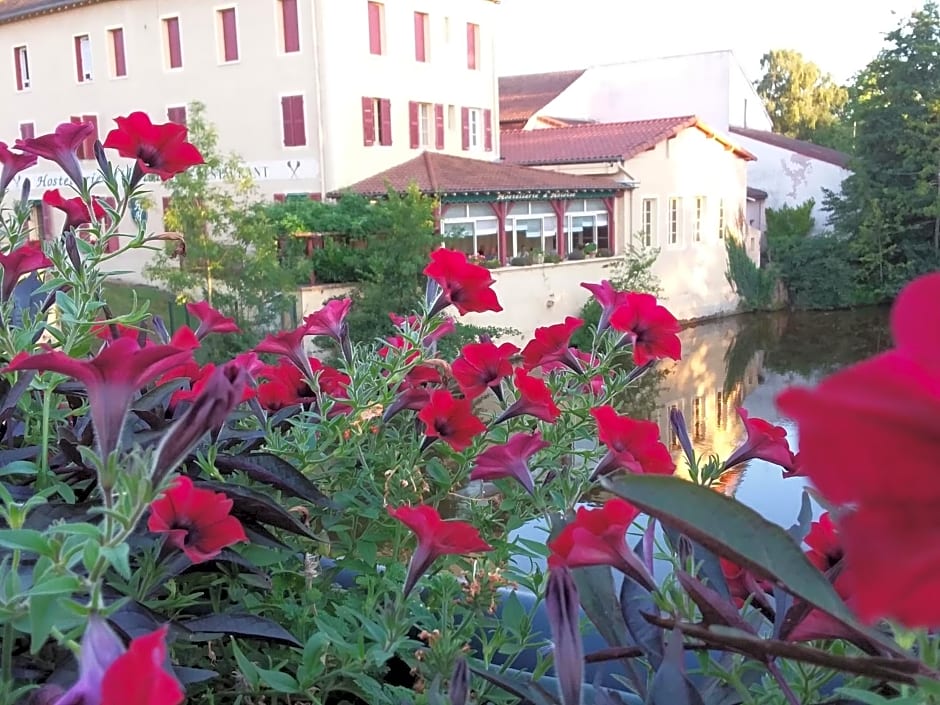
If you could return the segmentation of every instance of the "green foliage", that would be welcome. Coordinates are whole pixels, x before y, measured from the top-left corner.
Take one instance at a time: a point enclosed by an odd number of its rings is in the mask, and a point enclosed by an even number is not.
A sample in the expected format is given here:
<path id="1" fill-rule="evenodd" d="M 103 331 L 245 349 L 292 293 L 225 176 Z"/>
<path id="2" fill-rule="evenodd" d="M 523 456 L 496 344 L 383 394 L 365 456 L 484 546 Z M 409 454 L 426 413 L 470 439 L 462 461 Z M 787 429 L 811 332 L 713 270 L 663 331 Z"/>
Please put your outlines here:
<path id="1" fill-rule="evenodd" d="M 790 306 L 799 309 L 831 309 L 848 307 L 864 303 L 857 281 L 857 268 L 849 253 L 850 244 L 846 241 L 832 236 L 782 239 L 775 242 L 772 251 L 774 264 L 786 287 Z"/>
<path id="2" fill-rule="evenodd" d="M 203 104 L 193 103 L 187 108 L 189 139 L 202 153 L 206 163 L 180 174 L 166 184 L 171 202 L 163 218 L 166 229 L 183 235 L 185 248 L 174 241 L 167 250 L 159 251 L 146 271 L 152 279 L 176 294 L 180 302 L 203 299 L 238 322 L 241 327 L 258 339 L 265 328 L 280 325 L 282 314 L 296 309 L 295 282 L 289 270 L 281 266 L 278 241 L 260 207 L 250 172 L 237 155 L 221 153 L 218 143 L 218 134 L 207 118 Z"/>
<path id="3" fill-rule="evenodd" d="M 659 254 L 659 249 L 649 249 L 631 248 L 624 256 L 615 261 L 612 267 L 610 277 L 611 283 L 617 290 L 652 294 L 658 296 L 662 293 L 659 281 L 652 269 Z M 593 342 L 593 334 L 590 329 L 596 328 L 601 316 L 601 307 L 592 296 L 584 305 L 578 315 L 586 323 L 572 336 L 572 345 L 584 350 L 590 350 Z"/>
<path id="4" fill-rule="evenodd" d="M 831 146 L 840 139 L 834 129 L 840 126 L 840 116 L 848 98 L 848 89 L 836 84 L 830 75 L 822 72 L 816 64 L 806 60 L 798 51 L 775 49 L 765 54 L 761 60 L 762 78 L 757 84 L 757 90 L 773 120 L 774 131 L 793 137 Z"/>
<path id="5" fill-rule="evenodd" d="M 766 310 L 773 305 L 775 282 L 775 277 L 772 271 L 758 267 L 749 256 L 743 242 L 729 232 L 725 239 L 727 259 L 726 279 L 741 299 L 740 306 L 742 310 Z"/>
<path id="6" fill-rule="evenodd" d="M 811 214 L 815 205 L 815 200 L 811 198 L 796 206 L 783 205 L 777 209 L 767 208 L 766 213 L 766 237 L 771 244 L 777 240 L 796 238 L 804 238 L 809 236 L 815 224 L 815 220 Z"/>
<path id="7" fill-rule="evenodd" d="M 851 250 L 860 267 L 859 283 L 868 299 L 879 300 L 894 296 L 902 285 L 916 272 L 935 267 L 940 244 L 935 236 L 940 209 L 937 179 L 940 168 L 940 12 L 935 2 L 928 2 L 886 36 L 887 46 L 859 73 L 851 93 L 851 115 L 856 127 L 856 155 L 852 165 L 853 172 L 843 183 L 841 196 L 830 195 L 826 206 L 832 210 L 831 224 L 839 235 L 852 239 Z"/>

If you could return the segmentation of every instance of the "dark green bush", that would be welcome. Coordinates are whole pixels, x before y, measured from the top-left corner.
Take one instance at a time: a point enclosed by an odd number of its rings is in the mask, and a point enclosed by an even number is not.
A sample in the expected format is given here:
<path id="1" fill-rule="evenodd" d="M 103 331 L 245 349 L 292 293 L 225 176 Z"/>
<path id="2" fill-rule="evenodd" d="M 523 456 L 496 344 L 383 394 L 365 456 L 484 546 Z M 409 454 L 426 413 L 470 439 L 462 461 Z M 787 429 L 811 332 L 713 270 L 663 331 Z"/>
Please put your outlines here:
<path id="1" fill-rule="evenodd" d="M 311 257 L 313 272 L 317 282 L 322 283 L 343 283 L 360 281 L 364 273 L 363 268 L 363 250 L 353 248 L 347 245 L 338 243 L 332 238 L 326 237 L 324 247 L 313 250 Z"/>
<path id="2" fill-rule="evenodd" d="M 566 259 L 573 261 L 580 260 L 584 260 L 586 256 L 585 252 L 582 250 L 574 250 L 569 252 Z"/>
<path id="3" fill-rule="evenodd" d="M 512 266 L 530 266 L 533 262 L 531 258 L 527 256 L 521 256 L 512 258 L 509 263 Z"/>
<path id="4" fill-rule="evenodd" d="M 865 302 L 857 282 L 857 270 L 846 241 L 832 237 L 821 236 L 817 237 L 780 239 L 773 245 L 772 254 L 773 259 L 787 290 L 790 307 L 800 309 L 831 309 L 849 307 Z"/>

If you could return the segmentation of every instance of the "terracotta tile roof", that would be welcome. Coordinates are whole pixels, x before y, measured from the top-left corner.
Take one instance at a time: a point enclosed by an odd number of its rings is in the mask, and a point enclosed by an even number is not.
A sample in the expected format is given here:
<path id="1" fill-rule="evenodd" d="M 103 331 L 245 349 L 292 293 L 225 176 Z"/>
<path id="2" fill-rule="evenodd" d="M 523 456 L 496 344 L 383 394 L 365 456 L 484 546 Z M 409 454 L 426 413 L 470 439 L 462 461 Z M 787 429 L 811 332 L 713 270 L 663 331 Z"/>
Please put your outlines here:
<path id="1" fill-rule="evenodd" d="M 845 169 L 849 168 L 850 156 L 843 152 L 809 142 L 792 138 L 771 132 L 732 126 L 728 130 L 734 134 L 752 139 L 800 154 L 806 157 L 832 164 Z"/>
<path id="2" fill-rule="evenodd" d="M 584 74 L 585 69 L 567 71 L 499 77 L 500 124 L 506 126 L 515 126 L 522 127 L 536 113 L 547 105 Z"/>
<path id="3" fill-rule="evenodd" d="M 66 10 L 81 6 L 103 2 L 108 0 L 0 0 L 0 23 L 12 22 L 32 16 L 58 11 Z"/>
<path id="4" fill-rule="evenodd" d="M 419 156 L 336 192 L 349 191 L 365 195 L 385 195 L 389 187 L 401 192 L 415 183 L 423 193 L 442 195 L 473 194 L 501 192 L 592 191 L 617 191 L 625 189 L 625 185 L 609 178 L 563 174 L 558 172 L 461 157 L 432 152 L 424 152 Z"/>
<path id="5" fill-rule="evenodd" d="M 694 116 L 677 117 L 614 123 L 602 123 L 529 130 L 502 130 L 500 138 L 503 159 L 509 163 L 532 165 L 625 161 L 676 135 L 684 129 L 695 127 L 723 143 L 744 159 L 753 160 L 754 156 L 748 152 L 735 146 L 706 126 Z"/>

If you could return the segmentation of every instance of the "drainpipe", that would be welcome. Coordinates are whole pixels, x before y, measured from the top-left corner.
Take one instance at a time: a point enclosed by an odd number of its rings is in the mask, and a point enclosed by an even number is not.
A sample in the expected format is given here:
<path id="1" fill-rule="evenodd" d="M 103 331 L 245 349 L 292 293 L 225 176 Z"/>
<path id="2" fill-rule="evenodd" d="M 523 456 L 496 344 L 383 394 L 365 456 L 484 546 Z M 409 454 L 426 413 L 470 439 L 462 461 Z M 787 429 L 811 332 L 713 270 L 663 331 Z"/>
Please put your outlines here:
<path id="1" fill-rule="evenodd" d="M 312 4 L 313 20 L 313 53 L 316 64 L 313 76 L 314 84 L 315 103 L 317 112 L 316 129 L 318 157 L 320 176 L 320 195 L 321 201 L 325 201 L 327 192 L 326 181 L 325 148 L 324 149 L 323 127 L 324 117 L 322 111 L 322 99 L 321 82 L 322 58 L 320 54 L 320 0 L 313 0 Z"/>
<path id="2" fill-rule="evenodd" d="M 632 240 L 634 232 L 635 204 L 635 191 L 640 182 L 634 179 L 626 170 L 622 161 L 617 166 L 619 172 L 627 178 L 619 181 L 628 186 L 630 191 L 629 206 L 629 212 L 624 225 L 627 229 L 625 236 L 626 244 L 632 249 Z"/>

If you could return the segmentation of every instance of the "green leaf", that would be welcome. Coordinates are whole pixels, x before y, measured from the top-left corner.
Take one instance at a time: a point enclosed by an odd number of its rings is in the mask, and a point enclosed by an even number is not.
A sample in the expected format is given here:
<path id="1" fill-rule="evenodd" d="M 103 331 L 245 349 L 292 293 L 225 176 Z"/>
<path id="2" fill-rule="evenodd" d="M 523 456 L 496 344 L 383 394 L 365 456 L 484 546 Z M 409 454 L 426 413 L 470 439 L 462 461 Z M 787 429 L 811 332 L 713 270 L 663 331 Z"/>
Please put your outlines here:
<path id="1" fill-rule="evenodd" d="M 288 674 L 278 671 L 258 668 L 257 672 L 260 679 L 263 683 L 275 691 L 280 693 L 291 694 L 298 692 L 299 687 L 297 682 L 293 677 Z"/>
<path id="2" fill-rule="evenodd" d="M 126 580 L 131 580 L 131 571 L 129 561 L 129 544 L 123 543 L 115 547 L 102 547 L 100 552 L 109 562 L 112 567 Z"/>
<path id="3" fill-rule="evenodd" d="M 29 605 L 30 654 L 36 655 L 44 645 L 56 623 L 62 621 L 62 615 L 59 608 L 58 602 L 60 598 L 58 594 L 31 594 Z"/>
<path id="4" fill-rule="evenodd" d="M 236 640 L 232 638 L 232 644 L 233 654 L 236 660 L 240 672 L 245 679 L 252 688 L 256 688 L 259 681 L 259 676 L 258 669 L 243 653 L 239 647 Z"/>
<path id="5" fill-rule="evenodd" d="M 33 585 L 29 590 L 30 597 L 37 596 L 44 596 L 48 595 L 55 596 L 63 595 L 70 596 L 74 593 L 82 589 L 83 586 L 81 581 L 77 576 L 69 575 L 58 576 L 43 580 Z"/>
<path id="6" fill-rule="evenodd" d="M 902 698 L 888 698 L 873 692 L 861 689 L 844 687 L 836 690 L 836 693 L 850 698 L 866 705 L 920 705 L 924 702 L 923 697 L 918 695 Z"/>
<path id="7" fill-rule="evenodd" d="M 715 553 L 728 558 L 758 575 L 785 586 L 792 594 L 812 604 L 854 630 L 869 636 L 872 632 L 860 624 L 826 578 L 806 557 L 786 531 L 765 519 L 752 509 L 733 499 L 673 476 L 627 474 L 612 478 L 602 478 L 601 483 L 605 489 L 627 500 L 643 511 L 672 526 Z"/>
<path id="8" fill-rule="evenodd" d="M 42 533 L 38 531 L 30 529 L 6 529 L 0 531 L 0 546 L 12 549 L 26 550 L 44 556 L 53 557 L 54 551 L 50 543 Z"/>

